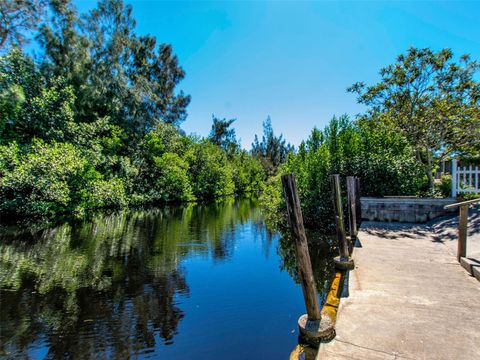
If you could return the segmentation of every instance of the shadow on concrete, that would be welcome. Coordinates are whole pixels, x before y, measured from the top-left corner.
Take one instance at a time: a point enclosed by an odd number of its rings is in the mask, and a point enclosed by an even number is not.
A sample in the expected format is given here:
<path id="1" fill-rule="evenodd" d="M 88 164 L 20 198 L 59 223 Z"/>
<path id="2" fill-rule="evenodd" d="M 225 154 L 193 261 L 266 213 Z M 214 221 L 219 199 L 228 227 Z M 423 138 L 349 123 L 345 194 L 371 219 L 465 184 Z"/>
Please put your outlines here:
<path id="1" fill-rule="evenodd" d="M 373 221 L 369 222 L 364 222 L 362 225 L 362 231 L 366 232 L 370 235 L 377 236 L 383 239 L 388 239 L 393 240 L 401 238 L 416 238 L 430 235 L 431 229 L 427 224 L 397 223 L 393 222 L 376 222 Z"/>
<path id="2" fill-rule="evenodd" d="M 357 236 L 355 242 L 354 247 L 357 248 L 361 248 L 363 247 L 361 242 L 359 238 Z"/>
<path id="3" fill-rule="evenodd" d="M 459 220 L 458 214 L 441 219 L 431 223 L 431 226 L 438 237 L 437 241 L 444 242 L 450 240 L 457 240 L 458 236 L 457 232 Z M 469 209 L 469 213 L 467 233 L 467 237 L 472 237 L 476 236 L 480 234 L 480 207 L 478 206 Z"/>
<path id="4" fill-rule="evenodd" d="M 401 223 L 387 222 L 363 222 L 361 230 L 371 235 L 377 236 L 383 240 L 394 240 L 402 238 L 408 238 L 415 239 L 420 237 L 425 238 L 429 238 L 432 242 L 444 245 L 449 249 L 451 253 L 456 254 L 456 250 L 458 237 L 458 226 L 459 218 L 458 213 L 435 219 L 424 224 Z M 480 260 L 480 205 L 469 208 L 469 213 L 467 233 L 467 256 L 473 259 Z"/>
<path id="5" fill-rule="evenodd" d="M 342 290 L 340 294 L 340 298 L 345 298 L 349 297 L 349 283 L 350 271 L 347 270 L 345 274 L 345 277 L 343 283 Z"/>
<path id="6" fill-rule="evenodd" d="M 384 222 L 369 221 L 362 224 L 362 230 L 369 234 L 379 236 L 388 239 L 396 239 L 401 237 L 414 238 L 421 236 L 432 236 L 433 232 L 435 242 L 444 242 L 457 239 L 458 218 L 458 214 L 453 214 L 430 221 L 424 224 L 408 223 Z M 480 207 L 469 208 L 468 231 L 468 236 L 478 236 L 480 233 Z"/>

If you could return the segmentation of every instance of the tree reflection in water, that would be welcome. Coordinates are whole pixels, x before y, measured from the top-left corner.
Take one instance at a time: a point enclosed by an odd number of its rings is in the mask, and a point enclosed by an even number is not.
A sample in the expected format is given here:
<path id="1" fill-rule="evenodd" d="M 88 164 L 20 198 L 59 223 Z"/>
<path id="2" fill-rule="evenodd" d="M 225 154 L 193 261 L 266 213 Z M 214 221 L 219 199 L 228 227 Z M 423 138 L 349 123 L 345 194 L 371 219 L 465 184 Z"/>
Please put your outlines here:
<path id="1" fill-rule="evenodd" d="M 127 358 L 131 357 L 210 358 L 217 355 L 221 358 L 241 359 L 252 353 L 264 358 L 286 358 L 297 340 L 297 335 L 291 331 L 296 328 L 296 319 L 304 310 L 301 288 L 292 281 L 298 282 L 293 241 L 285 237 L 281 239 L 267 231 L 254 199 L 214 204 L 120 212 L 109 215 L 99 215 L 84 223 L 64 224 L 55 228 L 34 232 L 14 230 L 0 233 L 0 357 L 19 358 Z M 311 257 L 320 297 L 324 297 L 333 273 L 331 239 L 309 233 Z M 218 335 L 231 333 L 234 320 L 235 336 L 227 339 Z M 257 323 L 260 315 L 265 322 Z"/>
<path id="2" fill-rule="evenodd" d="M 235 246 L 235 232 L 237 226 L 251 220 L 259 222 L 259 214 L 252 199 L 238 202 L 125 212 L 97 216 L 91 221 L 79 224 L 65 224 L 55 228 L 34 233 L 4 234 L 0 241 L 0 356 L 29 357 L 39 351 L 48 358 L 91 358 L 104 357 L 123 358 L 148 352 L 159 346 L 172 343 L 180 321 L 185 316 L 178 304 L 180 297 L 189 297 L 189 290 L 180 261 L 190 256 L 210 258 L 219 263 L 232 256 Z"/>
<path id="3" fill-rule="evenodd" d="M 321 300 L 323 301 L 330 288 L 335 272 L 335 268 L 333 259 L 337 254 L 338 250 L 336 246 L 336 237 L 324 234 L 318 231 L 306 230 L 309 252 L 316 285 Z M 296 256 L 295 243 L 291 236 L 287 234 L 280 239 L 278 250 L 280 256 L 282 260 L 282 270 L 287 270 L 296 283 L 300 283 L 296 263 Z"/>

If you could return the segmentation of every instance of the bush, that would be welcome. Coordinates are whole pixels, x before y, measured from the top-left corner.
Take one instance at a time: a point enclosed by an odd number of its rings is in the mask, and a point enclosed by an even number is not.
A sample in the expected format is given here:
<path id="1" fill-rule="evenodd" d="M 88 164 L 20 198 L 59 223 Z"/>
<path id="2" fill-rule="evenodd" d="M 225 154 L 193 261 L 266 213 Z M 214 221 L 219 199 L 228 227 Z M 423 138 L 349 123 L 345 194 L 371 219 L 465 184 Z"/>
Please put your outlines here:
<path id="1" fill-rule="evenodd" d="M 109 208 L 120 208 L 126 206 L 128 202 L 125 192 L 125 187 L 122 179 L 115 178 L 110 180 L 96 180 L 91 182 L 83 192 L 82 200 L 86 209 Z"/>
<path id="2" fill-rule="evenodd" d="M 19 147 L 16 142 L 12 142 L 8 144 L 0 147 L 0 179 L 6 176 L 10 173 L 18 166 L 20 161 L 19 158 Z"/>
<path id="3" fill-rule="evenodd" d="M 126 76 L 109 76 L 106 70 L 101 75 L 90 66 L 106 59 L 92 59 L 89 55 L 98 55 L 98 49 L 88 46 L 88 41 L 75 32 L 82 27 L 75 16 L 68 20 L 68 31 L 74 40 L 71 49 L 64 51 L 48 41 L 41 41 L 45 56 L 38 62 L 19 47 L 8 49 L 0 58 L 0 215 L 27 218 L 45 217 L 50 219 L 58 215 L 71 215 L 82 216 L 90 210 L 107 207 L 122 207 L 128 204 L 142 205 L 146 203 L 218 199 L 229 195 L 256 192 L 262 188 L 265 175 L 259 160 L 240 148 L 233 129 L 228 128 L 234 121 L 214 121 L 213 143 L 194 135 L 187 136 L 178 126 L 185 118 L 189 97 L 174 89 L 184 74 L 169 46 L 160 46 L 158 56 L 153 58 L 132 50 L 136 55 L 128 60 L 128 64 L 118 62 L 114 55 L 107 67 Z M 287 150 L 281 136 L 275 138 L 270 124 L 266 128 L 269 135 L 258 145 L 268 158 L 274 162 L 283 161 Z M 53 26 L 51 35 L 61 37 L 66 28 Z M 60 10 L 55 16 L 65 16 Z"/>
<path id="4" fill-rule="evenodd" d="M 465 193 L 460 193 L 459 196 L 462 201 L 465 201 L 472 200 L 480 198 L 480 194 L 471 192 L 473 193 L 463 192 Z"/>
<path id="5" fill-rule="evenodd" d="M 24 54 L 19 50 L 13 50 L 5 56 L 0 57 L 0 138 L 2 142 L 15 140 L 20 143 L 28 143 L 35 137 L 39 137 L 45 140 L 60 141 L 66 141 L 66 132 L 68 128 L 74 121 L 74 109 L 75 95 L 73 87 L 69 85 L 66 79 L 61 77 L 44 77 L 38 68 L 30 57 Z"/>
<path id="6" fill-rule="evenodd" d="M 71 195 L 79 186 L 82 181 L 82 175 L 85 171 L 86 163 L 77 150 L 71 144 L 57 144 L 49 145 L 37 139 L 26 154 L 17 153 L 20 160 L 18 165 L 2 177 L 0 187 L 2 201 L 1 206 L 2 211 L 28 216 L 36 216 L 45 215 L 50 217 L 57 213 L 63 213 L 67 211 L 71 200 Z"/>
<path id="7" fill-rule="evenodd" d="M 333 205 L 331 196 L 331 174 L 340 174 L 341 178 L 343 197 L 346 198 L 346 176 L 356 176 L 360 178 L 362 196 L 407 195 L 417 194 L 425 182 L 422 170 L 414 159 L 413 152 L 403 138 L 371 123 L 362 121 L 351 122 L 346 116 L 334 118 L 323 132 L 314 129 L 309 139 L 302 143 L 297 154 L 291 154 L 280 170 L 282 174 L 291 172 L 295 174 L 301 202 L 303 215 L 306 226 L 312 228 L 320 228 L 328 232 L 334 230 Z M 263 207 L 268 211 L 267 221 L 281 230 L 285 223 L 284 208 L 279 178 L 274 178 L 270 183 L 262 198 Z"/>
<path id="8" fill-rule="evenodd" d="M 145 136 L 138 154 L 139 160 L 139 173 L 135 182 L 133 200 L 136 203 L 148 202 L 152 203 L 161 202 L 203 200 L 211 200 L 230 195 L 248 192 L 258 188 L 263 180 L 263 170 L 258 162 L 245 152 L 227 154 L 225 150 L 209 141 L 183 135 L 174 126 L 160 122 L 157 127 Z"/>
<path id="9" fill-rule="evenodd" d="M 144 144 L 143 144 L 145 153 L 149 156 L 159 156 L 166 152 L 176 153 L 182 155 L 186 149 L 186 144 L 189 141 L 185 139 L 187 137 L 182 137 L 178 130 L 172 125 L 160 121 L 153 130 L 145 135 Z"/>
<path id="10" fill-rule="evenodd" d="M 262 190 L 266 179 L 266 174 L 260 160 L 249 155 L 245 151 L 241 151 L 240 154 L 234 156 L 232 163 L 232 173 L 235 190 L 235 194 L 243 194 L 247 193 L 258 192 Z"/>
<path id="11" fill-rule="evenodd" d="M 190 178 L 193 185 L 193 191 L 195 196 L 200 199 L 210 200 L 234 194 L 235 188 L 231 166 L 227 159 L 226 155 L 219 147 L 214 145 L 208 141 L 204 141 L 193 145 L 192 150 L 192 156 L 190 166 Z"/>
<path id="12" fill-rule="evenodd" d="M 273 231 L 284 232 L 286 231 L 285 225 L 287 220 L 286 215 L 286 208 L 285 203 L 283 200 L 283 194 L 281 184 L 280 175 L 276 175 L 268 180 L 260 198 L 260 204 L 264 217 L 265 222 L 268 228 Z"/>
<path id="13" fill-rule="evenodd" d="M 155 164 L 159 170 L 159 175 L 151 191 L 155 193 L 152 197 L 153 198 L 164 201 L 190 201 L 194 199 L 188 173 L 189 166 L 187 162 L 174 153 L 166 153 L 159 157 L 155 157 Z"/>
<path id="14" fill-rule="evenodd" d="M 0 211 L 20 217 L 42 217 L 51 218 L 58 214 L 73 212 L 83 214 L 85 209 L 92 209 L 102 207 L 120 207 L 126 205 L 126 200 L 123 183 L 117 179 L 106 181 L 102 179 L 102 175 L 94 169 L 82 155 L 80 150 L 71 144 L 57 143 L 48 144 L 40 140 L 34 140 L 31 146 L 21 151 L 15 143 L 0 148 L 0 161 L 2 176 L 0 183 Z M 4 165 L 10 161 L 10 168 Z"/>
<path id="15" fill-rule="evenodd" d="M 451 197 L 452 193 L 452 176 L 450 175 L 442 175 L 439 187 L 439 189 L 443 197 Z"/>

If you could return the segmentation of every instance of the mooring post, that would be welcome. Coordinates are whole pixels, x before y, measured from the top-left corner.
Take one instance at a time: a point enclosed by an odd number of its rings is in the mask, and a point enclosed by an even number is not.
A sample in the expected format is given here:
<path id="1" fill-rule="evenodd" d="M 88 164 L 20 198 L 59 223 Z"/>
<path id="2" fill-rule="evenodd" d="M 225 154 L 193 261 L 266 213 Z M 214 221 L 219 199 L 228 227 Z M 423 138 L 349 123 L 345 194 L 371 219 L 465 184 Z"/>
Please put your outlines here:
<path id="1" fill-rule="evenodd" d="M 361 222 L 361 204 L 360 179 L 357 177 L 355 177 L 355 192 L 356 196 L 355 201 L 356 199 L 356 216 L 357 216 L 356 220 L 357 230 Z"/>
<path id="2" fill-rule="evenodd" d="M 357 235 L 357 220 L 356 209 L 357 205 L 356 198 L 356 179 L 352 176 L 348 176 L 347 179 L 348 206 L 349 220 L 349 232 L 351 239 L 352 244 L 355 240 Z"/>
<path id="3" fill-rule="evenodd" d="M 459 222 L 458 231 L 459 235 L 457 251 L 457 260 L 460 262 L 461 257 L 466 257 L 467 243 L 467 232 L 468 216 L 468 212 L 469 204 L 465 205 L 461 205 L 459 208 Z"/>
<path id="4" fill-rule="evenodd" d="M 292 230 L 296 246 L 297 260 L 297 265 L 305 301 L 306 308 L 309 320 L 321 320 L 320 310 L 317 298 L 317 293 L 309 254 L 307 241 L 299 199 L 296 187 L 295 179 L 293 174 L 287 174 L 282 176 L 282 180 L 288 215 L 289 224 Z"/>
<path id="5" fill-rule="evenodd" d="M 290 225 L 296 246 L 297 264 L 298 271 L 303 293 L 307 314 L 301 316 L 298 322 L 300 331 L 307 343 L 314 346 L 318 346 L 321 340 L 333 338 L 334 334 L 333 323 L 327 315 L 322 317 L 318 301 L 316 288 L 309 254 L 307 241 L 299 199 L 294 174 L 286 174 L 282 176 L 282 182 L 287 209 L 289 225 Z"/>
<path id="6" fill-rule="evenodd" d="M 341 177 L 337 174 L 331 176 L 332 182 L 332 190 L 334 210 L 337 234 L 340 256 L 336 257 L 334 260 L 337 268 L 343 270 L 354 269 L 354 263 L 349 254 L 349 246 L 347 240 L 343 215 L 343 211 L 341 197 L 340 178 Z"/>

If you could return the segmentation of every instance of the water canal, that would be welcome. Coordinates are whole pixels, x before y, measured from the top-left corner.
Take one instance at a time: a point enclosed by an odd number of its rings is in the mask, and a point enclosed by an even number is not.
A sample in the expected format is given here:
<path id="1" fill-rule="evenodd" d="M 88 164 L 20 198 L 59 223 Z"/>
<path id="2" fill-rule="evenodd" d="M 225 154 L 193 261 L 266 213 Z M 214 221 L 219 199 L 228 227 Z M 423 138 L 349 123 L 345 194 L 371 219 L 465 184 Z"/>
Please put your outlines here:
<path id="1" fill-rule="evenodd" d="M 0 358 L 117 358 L 198 359 L 287 359 L 298 340 L 297 319 L 305 310 L 301 289 L 296 281 L 294 248 L 288 240 L 272 234 L 267 230 L 256 202 L 252 199 L 218 204 L 143 210 L 132 210 L 106 215 L 100 215 L 88 222 L 64 225 L 41 231 L 10 231 L 2 233 L 0 244 Z M 333 275 L 331 247 L 327 238 L 311 235 L 309 247 L 320 297 L 324 296 Z"/>

